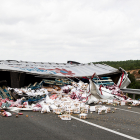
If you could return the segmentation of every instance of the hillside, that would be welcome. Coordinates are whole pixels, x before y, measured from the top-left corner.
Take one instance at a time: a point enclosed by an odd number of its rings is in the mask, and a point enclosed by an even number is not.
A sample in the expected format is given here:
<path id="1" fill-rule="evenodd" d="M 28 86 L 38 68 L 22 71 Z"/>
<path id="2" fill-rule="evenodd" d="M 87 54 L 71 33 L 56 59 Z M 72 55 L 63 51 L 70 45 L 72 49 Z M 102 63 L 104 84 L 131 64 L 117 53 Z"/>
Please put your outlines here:
<path id="1" fill-rule="evenodd" d="M 129 71 L 129 73 L 134 75 L 136 80 L 139 80 L 140 78 L 140 74 L 138 72 L 140 69 L 135 69 L 137 70 L 127 70 L 127 74 Z"/>

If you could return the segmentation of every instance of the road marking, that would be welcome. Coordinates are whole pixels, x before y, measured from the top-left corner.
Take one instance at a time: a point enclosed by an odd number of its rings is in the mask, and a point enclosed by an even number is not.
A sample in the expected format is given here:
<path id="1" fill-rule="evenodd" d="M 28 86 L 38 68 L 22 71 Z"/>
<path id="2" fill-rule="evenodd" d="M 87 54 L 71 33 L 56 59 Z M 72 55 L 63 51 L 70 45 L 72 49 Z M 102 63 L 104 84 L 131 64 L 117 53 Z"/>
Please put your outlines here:
<path id="1" fill-rule="evenodd" d="M 115 109 L 117 109 L 125 111 L 134 113 L 139 114 L 140 114 L 139 112 L 132 111 L 123 109 L 117 108 Z M 114 108 L 116 107 L 112 107 L 110 108 Z"/>
<path id="2" fill-rule="evenodd" d="M 74 119 L 85 123 L 99 128 L 113 133 L 124 137 L 132 140 L 140 140 L 140 139 L 135 138 L 131 136 L 118 132 L 105 127 L 92 123 L 78 118 L 73 116 L 70 117 Z"/>

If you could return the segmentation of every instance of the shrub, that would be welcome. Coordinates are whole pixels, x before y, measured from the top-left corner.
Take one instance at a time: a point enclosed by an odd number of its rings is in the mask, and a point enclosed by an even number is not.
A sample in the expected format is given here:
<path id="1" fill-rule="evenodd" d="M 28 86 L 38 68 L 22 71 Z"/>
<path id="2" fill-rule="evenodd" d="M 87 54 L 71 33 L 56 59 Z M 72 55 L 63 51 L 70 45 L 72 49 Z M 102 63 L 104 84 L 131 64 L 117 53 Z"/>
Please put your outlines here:
<path id="1" fill-rule="evenodd" d="M 138 72 L 140 75 L 140 70 Z"/>

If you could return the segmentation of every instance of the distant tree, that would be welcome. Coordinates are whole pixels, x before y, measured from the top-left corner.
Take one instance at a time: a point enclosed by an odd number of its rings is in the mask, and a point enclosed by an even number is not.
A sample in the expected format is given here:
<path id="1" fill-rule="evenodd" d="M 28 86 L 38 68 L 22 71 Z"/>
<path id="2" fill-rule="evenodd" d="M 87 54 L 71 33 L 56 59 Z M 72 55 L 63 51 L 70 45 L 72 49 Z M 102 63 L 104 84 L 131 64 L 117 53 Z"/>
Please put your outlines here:
<path id="1" fill-rule="evenodd" d="M 120 67 L 126 70 L 129 70 L 140 69 L 140 60 L 128 60 L 124 61 L 107 61 L 93 62 L 95 64 L 100 63 L 98 64 L 103 64 L 103 63 L 118 69 Z"/>
<path id="2" fill-rule="evenodd" d="M 131 82 L 131 83 L 128 87 L 128 88 L 139 89 L 140 89 L 140 82 L 136 81 L 135 77 L 132 73 L 131 75 L 129 71 L 128 73 L 128 76 Z"/>
<path id="3" fill-rule="evenodd" d="M 131 82 L 131 83 L 135 83 L 136 79 L 135 81 L 135 77 L 132 73 L 131 75 L 128 71 L 128 76 Z"/>

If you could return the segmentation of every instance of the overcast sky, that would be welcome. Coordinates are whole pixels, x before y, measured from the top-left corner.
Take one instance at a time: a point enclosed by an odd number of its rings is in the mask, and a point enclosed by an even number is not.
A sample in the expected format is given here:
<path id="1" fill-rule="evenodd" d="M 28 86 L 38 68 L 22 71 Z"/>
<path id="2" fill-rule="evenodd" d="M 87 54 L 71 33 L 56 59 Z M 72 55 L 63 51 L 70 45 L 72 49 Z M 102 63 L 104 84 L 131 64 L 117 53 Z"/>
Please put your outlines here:
<path id="1" fill-rule="evenodd" d="M 140 0 L 0 0 L 0 60 L 20 60 L 24 61 L 45 62 L 66 62 L 69 60 L 77 61 L 83 63 L 102 61 L 111 61 L 134 60 L 140 60 Z"/>

